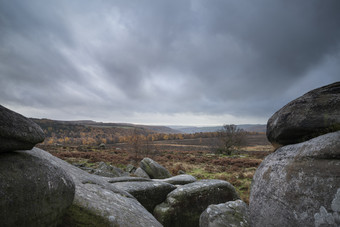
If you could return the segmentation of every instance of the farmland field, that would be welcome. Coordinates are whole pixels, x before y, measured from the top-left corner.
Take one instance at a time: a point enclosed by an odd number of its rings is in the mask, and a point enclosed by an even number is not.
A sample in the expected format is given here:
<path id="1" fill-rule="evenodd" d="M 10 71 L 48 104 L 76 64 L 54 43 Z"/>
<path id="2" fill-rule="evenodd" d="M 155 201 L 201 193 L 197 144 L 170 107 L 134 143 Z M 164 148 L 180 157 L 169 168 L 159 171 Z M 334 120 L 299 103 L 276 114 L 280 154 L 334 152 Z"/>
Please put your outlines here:
<path id="1" fill-rule="evenodd" d="M 265 134 L 261 133 L 256 133 L 252 134 L 247 134 L 246 140 L 246 144 L 238 150 L 229 155 L 216 154 L 210 146 L 212 138 L 201 138 L 191 139 L 155 141 L 148 145 L 147 151 L 135 153 L 129 144 L 123 143 L 118 143 L 111 145 L 106 145 L 104 149 L 97 146 L 89 146 L 79 145 L 75 146 L 69 145 L 65 146 L 55 145 L 39 145 L 39 147 L 62 159 L 74 164 L 82 164 L 92 167 L 96 167 L 100 161 L 103 161 L 123 169 L 129 164 L 131 164 L 137 167 L 140 160 L 146 157 L 150 157 L 164 166 L 170 171 L 172 175 L 177 175 L 180 170 L 192 175 L 199 179 L 220 179 L 228 181 L 235 186 L 241 197 L 245 202 L 249 202 L 249 197 L 251 181 L 257 167 L 261 163 L 265 156 L 273 152 L 273 148 L 266 138 Z"/>

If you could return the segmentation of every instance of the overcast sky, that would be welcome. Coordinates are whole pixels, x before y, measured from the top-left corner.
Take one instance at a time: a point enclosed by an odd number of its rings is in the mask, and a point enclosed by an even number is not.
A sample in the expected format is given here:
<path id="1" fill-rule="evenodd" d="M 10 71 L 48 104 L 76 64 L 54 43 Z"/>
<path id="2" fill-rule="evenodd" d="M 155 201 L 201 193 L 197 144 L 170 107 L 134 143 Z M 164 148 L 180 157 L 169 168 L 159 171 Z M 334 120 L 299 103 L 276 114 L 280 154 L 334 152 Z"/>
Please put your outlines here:
<path id="1" fill-rule="evenodd" d="M 97 0 L 60 0 L 56 1 L 38 0 L 0 0 L 0 104 L 29 117 L 69 120 L 91 119 L 97 121 L 173 125 L 209 125 L 253 123 L 265 123 L 272 114 L 287 103 L 312 89 L 340 80 L 340 0 L 241 0 Z"/>

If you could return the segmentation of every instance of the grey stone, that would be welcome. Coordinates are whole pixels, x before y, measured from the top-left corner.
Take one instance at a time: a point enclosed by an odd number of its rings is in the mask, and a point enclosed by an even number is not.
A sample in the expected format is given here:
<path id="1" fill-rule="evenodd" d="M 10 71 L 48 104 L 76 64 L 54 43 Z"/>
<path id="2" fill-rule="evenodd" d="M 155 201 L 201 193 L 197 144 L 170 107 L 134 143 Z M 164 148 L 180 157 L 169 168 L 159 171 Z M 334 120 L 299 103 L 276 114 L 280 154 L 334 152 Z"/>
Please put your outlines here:
<path id="1" fill-rule="evenodd" d="M 0 152 L 5 152 L 17 150 L 25 150 L 32 149 L 36 144 L 44 141 L 44 134 L 41 128 L 35 123 L 31 120 L 0 105 Z"/>
<path id="2" fill-rule="evenodd" d="M 181 174 L 183 175 L 178 175 L 170 178 L 162 179 L 154 179 L 154 181 L 163 182 L 164 182 L 175 185 L 183 185 L 195 182 L 197 179 L 193 176 L 185 174 Z"/>
<path id="3" fill-rule="evenodd" d="M 140 163 L 140 167 L 153 179 L 162 179 L 171 177 L 171 175 L 167 169 L 155 161 L 149 158 L 144 158 Z"/>
<path id="4" fill-rule="evenodd" d="M 162 225 L 132 196 L 133 195 L 119 189 L 108 182 L 111 178 L 104 177 L 90 174 L 40 149 L 36 148 L 27 152 L 35 156 L 48 160 L 66 171 L 72 178 L 75 184 L 75 196 L 73 204 L 73 208 L 92 217 L 99 217 L 107 223 L 107 226 L 151 226 L 157 227 Z M 76 222 L 75 226 L 95 226 L 95 224 L 84 223 L 84 220 L 75 220 L 83 222 Z"/>
<path id="5" fill-rule="evenodd" d="M 134 173 L 134 175 L 140 177 L 148 179 L 150 179 L 150 177 L 142 168 L 138 167 Z"/>
<path id="6" fill-rule="evenodd" d="M 250 196 L 250 211 L 252 226 L 314 226 L 315 213 L 317 217 L 325 217 L 324 212 L 320 212 L 321 206 L 323 211 L 336 212 L 339 205 L 337 201 L 340 184 L 340 131 L 317 137 L 305 142 L 293 145 L 288 145 L 280 148 L 270 155 L 266 157 L 257 170 L 254 176 Z"/>
<path id="7" fill-rule="evenodd" d="M 132 174 L 136 171 L 136 167 L 131 164 L 128 164 L 125 169 L 128 173 Z"/>
<path id="8" fill-rule="evenodd" d="M 186 174 L 186 172 L 182 170 L 179 170 L 177 174 L 179 175 L 182 174 Z"/>
<path id="9" fill-rule="evenodd" d="M 230 201 L 226 203 L 215 205 L 211 205 L 201 214 L 200 219 L 200 227 L 250 227 L 249 214 L 249 210 L 247 204 L 240 200 Z"/>
<path id="10" fill-rule="evenodd" d="M 140 177 L 128 177 L 122 176 L 124 177 L 119 177 L 111 178 L 107 181 L 110 183 L 126 182 L 136 182 L 151 181 L 151 179 L 148 179 Z"/>
<path id="11" fill-rule="evenodd" d="M 149 212 L 153 212 L 155 206 L 161 203 L 165 200 L 167 195 L 176 188 L 176 187 L 171 184 L 160 182 L 145 181 L 143 182 L 122 182 L 116 183 L 113 185 L 120 189 L 126 191 L 134 196 Z"/>
<path id="12" fill-rule="evenodd" d="M 156 206 L 154 211 L 154 215 L 165 227 L 169 226 L 173 227 L 180 226 L 184 226 L 188 227 L 193 226 L 198 226 L 201 213 L 211 204 L 216 204 L 239 199 L 239 197 L 234 187 L 228 182 L 220 180 L 201 180 L 193 183 L 187 184 L 179 187 L 167 195 L 167 199 L 162 203 Z"/>
<path id="13" fill-rule="evenodd" d="M 113 177 L 128 176 L 128 173 L 127 173 L 120 169 L 111 165 L 107 164 L 104 162 L 100 162 L 97 169 L 94 169 L 93 174 L 106 177 Z"/>
<path id="14" fill-rule="evenodd" d="M 26 151 L 17 151 L 13 152 L 0 154 L 0 226 L 57 226 L 61 221 L 64 214 L 73 201 L 75 190 L 75 186 L 70 176 L 62 169 L 48 160 L 37 157 Z"/>
<path id="15" fill-rule="evenodd" d="M 332 216 L 334 215 L 332 213 L 328 213 L 325 207 L 321 206 L 320 211 L 320 212 L 315 214 L 314 217 L 315 220 L 314 225 L 316 227 L 325 227 L 323 226 L 331 227 L 335 227 L 340 226 L 340 221 L 336 215 Z"/>
<path id="16" fill-rule="evenodd" d="M 278 111 L 268 120 L 267 127 L 267 136 L 269 141 L 276 147 L 302 142 L 327 133 L 340 130 L 340 81 L 332 84 L 313 90 L 287 104 Z"/>

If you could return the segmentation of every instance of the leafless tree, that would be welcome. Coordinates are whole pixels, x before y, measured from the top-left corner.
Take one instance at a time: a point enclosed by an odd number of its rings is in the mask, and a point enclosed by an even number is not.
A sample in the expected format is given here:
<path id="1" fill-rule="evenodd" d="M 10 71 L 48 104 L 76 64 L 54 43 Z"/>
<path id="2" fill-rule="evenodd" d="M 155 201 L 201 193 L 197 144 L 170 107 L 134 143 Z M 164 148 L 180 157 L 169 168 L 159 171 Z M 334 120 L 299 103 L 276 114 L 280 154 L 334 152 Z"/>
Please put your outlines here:
<path id="1" fill-rule="evenodd" d="M 235 151 L 245 144 L 245 131 L 239 128 L 238 129 L 236 125 L 230 124 L 232 125 L 224 125 L 222 129 L 218 132 L 218 145 L 217 152 L 222 154 L 231 155 L 232 152 Z"/>

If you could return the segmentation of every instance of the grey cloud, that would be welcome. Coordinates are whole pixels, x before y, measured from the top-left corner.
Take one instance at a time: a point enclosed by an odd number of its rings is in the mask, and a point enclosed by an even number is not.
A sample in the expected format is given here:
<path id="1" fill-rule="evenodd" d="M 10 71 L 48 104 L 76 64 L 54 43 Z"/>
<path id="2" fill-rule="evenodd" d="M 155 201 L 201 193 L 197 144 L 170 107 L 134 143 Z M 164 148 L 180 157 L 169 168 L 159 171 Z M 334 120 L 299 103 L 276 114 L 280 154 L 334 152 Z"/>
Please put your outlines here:
<path id="1" fill-rule="evenodd" d="M 4 103 L 63 111 L 80 116 L 109 115 L 119 111 L 123 113 L 152 113 L 172 114 L 189 112 L 200 114 L 231 114 L 237 116 L 252 116 L 267 117 L 288 101 L 315 87 L 339 80 L 339 68 L 333 63 L 339 61 L 340 25 L 340 2 L 336 0 L 322 1 L 272 1 L 268 0 L 250 1 L 185 1 L 181 0 L 171 1 L 38 1 L 14 1 L 0 1 L 0 101 Z"/>

